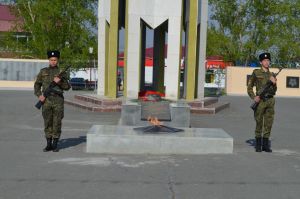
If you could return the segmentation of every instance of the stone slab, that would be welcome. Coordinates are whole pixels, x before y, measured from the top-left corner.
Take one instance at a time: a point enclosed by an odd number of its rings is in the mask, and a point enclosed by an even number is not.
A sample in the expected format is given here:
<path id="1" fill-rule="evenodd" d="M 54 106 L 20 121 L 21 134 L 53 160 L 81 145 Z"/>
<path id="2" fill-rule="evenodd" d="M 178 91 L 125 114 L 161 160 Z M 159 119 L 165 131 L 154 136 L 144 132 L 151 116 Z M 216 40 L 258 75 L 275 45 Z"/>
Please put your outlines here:
<path id="1" fill-rule="evenodd" d="M 171 126 L 178 127 L 190 127 L 190 107 L 187 103 L 178 101 L 177 103 L 172 103 L 170 104 L 171 120 Z"/>
<path id="2" fill-rule="evenodd" d="M 126 101 L 122 105 L 121 116 L 119 124 L 123 125 L 132 126 L 137 125 L 139 122 L 141 118 L 141 105 L 138 104 L 138 103 Z"/>
<path id="3" fill-rule="evenodd" d="M 158 120 L 163 121 L 171 121 L 170 108 L 170 102 L 166 101 L 161 101 L 159 102 L 141 102 L 142 109 L 141 112 L 141 119 L 143 120 L 147 120 L 149 116 L 158 118 Z"/>
<path id="4" fill-rule="evenodd" d="M 86 151 L 89 153 L 116 154 L 158 154 L 156 155 L 165 154 L 229 154 L 233 152 L 233 138 L 222 129 L 212 128 L 181 128 L 185 131 L 176 133 L 170 133 L 146 134 L 135 131 L 132 126 L 108 125 L 93 125 L 87 133 L 87 140 Z"/>

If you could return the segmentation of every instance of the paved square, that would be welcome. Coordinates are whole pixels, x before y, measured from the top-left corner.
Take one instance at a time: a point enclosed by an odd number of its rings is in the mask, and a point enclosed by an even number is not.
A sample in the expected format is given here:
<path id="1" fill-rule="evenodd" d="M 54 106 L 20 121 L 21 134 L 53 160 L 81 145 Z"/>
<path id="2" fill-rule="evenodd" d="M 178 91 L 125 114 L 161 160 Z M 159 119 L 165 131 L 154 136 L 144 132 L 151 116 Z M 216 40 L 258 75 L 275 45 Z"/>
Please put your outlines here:
<path id="1" fill-rule="evenodd" d="M 298 199 L 300 194 L 300 146 L 299 119 L 300 107 L 299 98 L 276 98 L 276 114 L 271 138 L 273 153 L 255 153 L 253 148 L 254 124 L 253 113 L 250 108 L 251 100 L 247 97 L 221 97 L 232 104 L 230 108 L 213 115 L 191 115 L 191 121 L 192 127 L 207 128 L 222 128 L 234 138 L 234 149 L 233 154 L 221 155 L 182 155 L 178 156 L 170 155 L 159 156 L 151 155 L 103 155 L 86 153 L 86 134 L 91 125 L 117 125 L 121 113 L 95 113 L 77 109 L 71 106 L 65 105 L 65 117 L 63 121 L 63 131 L 60 144 L 61 148 L 60 153 L 46 153 L 42 152 L 45 142 L 43 132 L 43 120 L 40 112 L 33 107 L 37 100 L 33 95 L 33 91 L 15 91 L 1 90 L 0 95 L 0 190 L 0 199 L 16 199 L 21 198 L 42 199 L 78 199 L 86 198 L 119 199 L 197 199 L 201 198 L 210 199 L 241 199 L 264 198 L 281 199 L 285 198 Z M 73 91 L 69 92 L 66 97 L 74 95 Z"/>

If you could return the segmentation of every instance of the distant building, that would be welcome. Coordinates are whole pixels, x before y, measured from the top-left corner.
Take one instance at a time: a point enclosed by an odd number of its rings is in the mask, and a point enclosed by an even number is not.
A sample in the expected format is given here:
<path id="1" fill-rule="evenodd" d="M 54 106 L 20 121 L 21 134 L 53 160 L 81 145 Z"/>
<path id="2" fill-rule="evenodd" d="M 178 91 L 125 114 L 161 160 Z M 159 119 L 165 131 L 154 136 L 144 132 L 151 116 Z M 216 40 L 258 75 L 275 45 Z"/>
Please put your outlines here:
<path id="1" fill-rule="evenodd" d="M 9 32 L 13 31 L 13 35 L 17 41 L 18 42 L 28 42 L 30 36 L 28 34 L 21 30 L 13 30 L 17 22 L 23 22 L 15 16 L 11 11 L 11 6 L 9 5 L 1 5 L 0 3 L 0 42 L 1 44 L 7 32 Z M 5 46 L 0 46 L 0 49 L 1 55 L 6 51 L 10 50 L 9 47 Z"/>
<path id="2" fill-rule="evenodd" d="M 15 22 L 17 21 L 16 17 L 12 14 L 10 10 L 10 6 L 8 5 L 0 5 L 0 32 L 7 32 L 11 30 L 14 26 Z"/>
<path id="3" fill-rule="evenodd" d="M 225 59 L 221 56 L 208 56 L 206 62 L 206 69 L 224 69 L 228 66 L 233 66 L 233 63 L 231 62 L 227 62 L 223 60 Z"/>

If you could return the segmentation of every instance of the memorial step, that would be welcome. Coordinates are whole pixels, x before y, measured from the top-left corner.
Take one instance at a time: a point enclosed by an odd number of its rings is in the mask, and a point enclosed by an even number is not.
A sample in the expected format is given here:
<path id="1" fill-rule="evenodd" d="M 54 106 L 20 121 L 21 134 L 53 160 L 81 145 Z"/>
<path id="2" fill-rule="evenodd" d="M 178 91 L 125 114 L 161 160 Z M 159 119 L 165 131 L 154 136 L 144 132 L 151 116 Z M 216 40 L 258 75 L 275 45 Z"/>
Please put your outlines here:
<path id="1" fill-rule="evenodd" d="M 225 102 L 216 102 L 218 103 L 214 103 L 204 107 L 191 106 L 191 113 L 200 114 L 215 114 L 220 111 L 226 108 L 229 108 L 230 104 L 231 103 Z"/>
<path id="2" fill-rule="evenodd" d="M 75 95 L 73 99 L 65 99 L 65 104 L 71 105 L 76 107 L 94 112 L 120 112 L 121 110 L 122 101 L 121 100 L 117 100 L 103 99 L 92 96 L 86 95 Z"/>
<path id="3" fill-rule="evenodd" d="M 76 107 L 95 112 L 120 112 L 122 107 L 122 99 L 118 98 L 119 99 L 113 99 L 103 98 L 96 95 L 76 95 L 71 99 L 65 99 L 65 104 L 71 105 Z M 188 103 L 191 113 L 200 114 L 215 114 L 220 111 L 230 106 L 230 103 L 226 102 L 218 102 L 218 98 L 212 97 L 208 97 L 201 101 L 197 100 Z M 143 102 L 138 102 L 142 105 L 141 120 L 147 120 L 147 117 L 150 116 L 156 117 L 162 121 L 169 121 L 171 120 L 169 108 L 169 101 L 151 102 L 145 102 L 141 101 Z"/>
<path id="4" fill-rule="evenodd" d="M 191 107 L 203 107 L 208 106 L 212 104 L 214 104 L 218 102 L 218 98 L 216 97 L 205 97 L 204 100 L 198 100 L 192 101 L 188 103 Z"/>

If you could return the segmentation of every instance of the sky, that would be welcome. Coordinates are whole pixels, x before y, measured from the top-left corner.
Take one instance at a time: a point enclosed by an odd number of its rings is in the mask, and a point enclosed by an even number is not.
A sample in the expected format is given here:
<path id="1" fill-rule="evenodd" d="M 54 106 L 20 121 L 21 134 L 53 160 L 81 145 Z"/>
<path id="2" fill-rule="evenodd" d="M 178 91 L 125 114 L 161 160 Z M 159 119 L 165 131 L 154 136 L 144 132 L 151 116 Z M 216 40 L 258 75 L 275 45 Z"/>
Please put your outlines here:
<path id="1" fill-rule="evenodd" d="M 14 1 L 8 0 L 0 0 L 0 4 L 8 4 Z"/>

